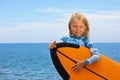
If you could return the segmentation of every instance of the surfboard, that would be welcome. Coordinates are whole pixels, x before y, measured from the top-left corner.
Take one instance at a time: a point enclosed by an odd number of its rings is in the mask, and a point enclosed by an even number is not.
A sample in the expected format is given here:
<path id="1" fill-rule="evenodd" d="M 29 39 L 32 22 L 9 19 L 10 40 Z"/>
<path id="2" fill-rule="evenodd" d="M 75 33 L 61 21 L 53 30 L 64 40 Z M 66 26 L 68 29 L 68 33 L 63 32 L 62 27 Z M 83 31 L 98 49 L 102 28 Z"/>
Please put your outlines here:
<path id="1" fill-rule="evenodd" d="M 63 79 L 64 80 L 116 80 L 120 79 L 120 64 L 111 59 L 107 57 L 102 54 L 100 54 L 100 60 L 94 63 L 87 66 L 85 66 L 79 71 L 81 72 L 76 72 L 72 71 L 71 67 L 76 63 L 76 60 L 84 60 L 88 58 L 92 55 L 89 50 L 89 49 L 83 46 L 79 46 L 74 44 L 68 43 L 57 43 L 56 45 L 57 47 L 53 49 L 50 50 L 52 60 L 55 67 L 58 72 Z"/>

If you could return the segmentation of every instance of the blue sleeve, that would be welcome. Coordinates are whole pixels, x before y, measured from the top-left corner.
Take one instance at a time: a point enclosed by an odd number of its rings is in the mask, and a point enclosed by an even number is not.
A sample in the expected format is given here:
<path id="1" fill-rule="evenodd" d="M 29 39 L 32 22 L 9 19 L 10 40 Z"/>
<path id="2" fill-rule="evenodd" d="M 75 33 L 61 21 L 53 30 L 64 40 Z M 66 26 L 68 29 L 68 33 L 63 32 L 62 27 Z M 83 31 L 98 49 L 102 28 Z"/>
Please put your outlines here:
<path id="1" fill-rule="evenodd" d="M 93 55 L 84 62 L 87 62 L 87 64 L 91 64 L 99 60 L 100 58 L 100 54 L 97 49 L 93 44 L 93 43 L 88 40 L 86 40 L 86 47 L 89 48 L 89 49 L 91 53 Z"/>
<path id="2" fill-rule="evenodd" d="M 68 38 L 67 36 L 63 37 L 60 39 L 64 42 L 66 42 Z"/>

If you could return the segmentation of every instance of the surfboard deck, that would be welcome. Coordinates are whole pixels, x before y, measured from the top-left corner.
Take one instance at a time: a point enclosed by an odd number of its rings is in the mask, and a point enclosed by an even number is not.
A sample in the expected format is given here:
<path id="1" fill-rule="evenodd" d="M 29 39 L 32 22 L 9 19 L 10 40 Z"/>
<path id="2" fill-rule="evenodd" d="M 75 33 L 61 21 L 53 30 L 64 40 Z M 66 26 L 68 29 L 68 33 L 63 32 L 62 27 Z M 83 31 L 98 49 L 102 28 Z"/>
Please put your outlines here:
<path id="1" fill-rule="evenodd" d="M 63 79 L 64 80 L 116 80 L 120 79 L 120 64 L 109 58 L 101 54 L 100 56 L 101 56 L 100 60 L 90 65 L 84 67 L 79 71 L 81 72 L 73 72 L 71 68 L 75 63 L 75 60 L 84 60 L 90 57 L 91 55 L 91 54 L 88 48 L 69 43 L 56 43 L 57 47 L 55 48 L 50 50 L 52 60 L 54 65 L 58 72 L 61 76 Z"/>

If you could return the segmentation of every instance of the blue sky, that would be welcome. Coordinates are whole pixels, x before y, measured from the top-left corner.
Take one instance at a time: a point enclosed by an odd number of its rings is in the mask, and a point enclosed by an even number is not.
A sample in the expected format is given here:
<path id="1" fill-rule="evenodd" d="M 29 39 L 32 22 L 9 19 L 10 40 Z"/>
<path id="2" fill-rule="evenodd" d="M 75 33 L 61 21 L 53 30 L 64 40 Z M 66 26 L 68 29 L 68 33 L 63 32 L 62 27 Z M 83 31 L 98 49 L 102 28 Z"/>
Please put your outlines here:
<path id="1" fill-rule="evenodd" d="M 59 40 L 61 36 L 68 35 L 68 23 L 69 19 L 72 14 L 77 12 L 82 13 L 86 16 L 89 22 L 90 26 L 90 40 L 93 42 L 120 42 L 120 36 L 119 38 L 120 30 L 120 0 L 0 0 L 0 43 L 31 43 L 50 42 L 55 40 Z"/>

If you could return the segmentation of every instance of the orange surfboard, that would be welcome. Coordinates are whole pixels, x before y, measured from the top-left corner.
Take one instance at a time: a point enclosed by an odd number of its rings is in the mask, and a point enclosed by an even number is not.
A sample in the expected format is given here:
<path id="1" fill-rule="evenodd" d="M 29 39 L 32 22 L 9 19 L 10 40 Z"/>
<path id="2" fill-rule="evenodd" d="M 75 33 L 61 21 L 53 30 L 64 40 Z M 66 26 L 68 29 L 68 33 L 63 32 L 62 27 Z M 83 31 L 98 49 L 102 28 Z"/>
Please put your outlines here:
<path id="1" fill-rule="evenodd" d="M 52 60 L 56 69 L 63 79 L 64 80 L 116 80 L 120 79 L 120 64 L 105 56 L 101 54 L 101 56 L 100 60 L 90 65 L 84 67 L 79 71 L 81 72 L 73 72 L 71 69 L 71 67 L 77 62 L 74 60 L 84 60 L 90 57 L 91 55 L 91 54 L 88 48 L 81 46 L 76 45 L 68 43 L 56 43 L 57 47 L 51 50 L 50 49 Z"/>

